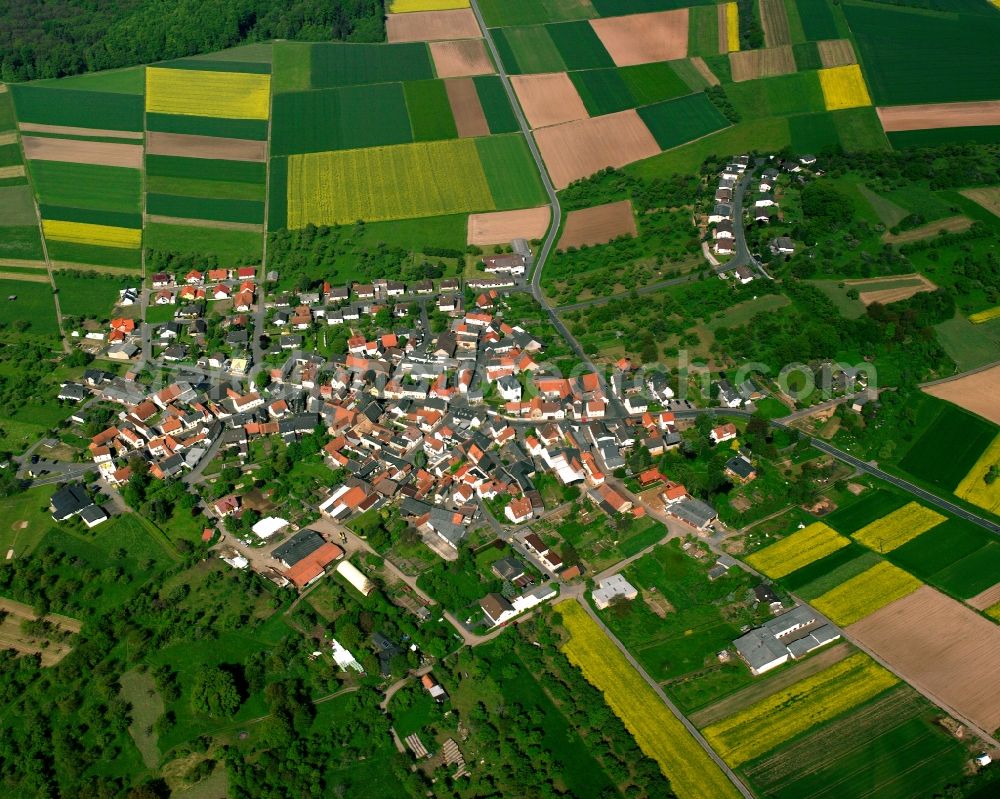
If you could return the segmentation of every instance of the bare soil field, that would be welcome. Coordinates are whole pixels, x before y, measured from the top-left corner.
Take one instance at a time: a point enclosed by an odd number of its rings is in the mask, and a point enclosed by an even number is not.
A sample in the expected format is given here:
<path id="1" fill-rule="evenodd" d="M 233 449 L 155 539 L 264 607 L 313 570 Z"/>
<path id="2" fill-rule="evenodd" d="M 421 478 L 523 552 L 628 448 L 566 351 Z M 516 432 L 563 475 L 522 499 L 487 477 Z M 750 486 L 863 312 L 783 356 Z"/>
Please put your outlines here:
<path id="1" fill-rule="evenodd" d="M 116 138 L 142 140 L 144 135 L 142 132 L 116 130 L 52 125 L 36 123 L 20 123 L 21 132 L 34 132 L 73 136 L 86 136 L 106 138 Z"/>
<path id="2" fill-rule="evenodd" d="M 788 45 L 767 49 L 734 52 L 729 54 L 733 81 L 737 82 L 792 73 L 797 71 L 792 48 Z"/>
<path id="3" fill-rule="evenodd" d="M 995 423 L 1000 425 L 1000 366 L 995 366 L 985 370 L 925 388 L 926 393 L 952 403 Z"/>
<path id="4" fill-rule="evenodd" d="M 857 58 L 850 40 L 844 39 L 828 40 L 817 42 L 817 47 L 823 68 L 829 68 L 849 65 L 857 63 Z"/>
<path id="5" fill-rule="evenodd" d="M 429 46 L 437 75 L 441 78 L 461 77 L 492 74 L 494 69 L 481 39 L 466 39 L 468 40 L 432 42 Z"/>
<path id="6" fill-rule="evenodd" d="M 262 232 L 262 225 L 253 223 L 242 223 L 189 218 L 170 217 L 158 215 L 147 215 L 146 219 L 150 223 L 157 223 L 226 230 L 250 232 L 257 233 Z"/>
<path id="7" fill-rule="evenodd" d="M 589 176 L 609 166 L 618 167 L 658 154 L 660 150 L 654 138 L 634 109 L 546 128 L 536 131 L 535 138 L 551 178 L 558 189 L 564 188 L 574 180 Z"/>
<path id="8" fill-rule="evenodd" d="M 674 10 L 590 20 L 591 25 L 617 66 L 628 66 L 684 58 L 687 54 L 689 17 L 688 8 Z"/>
<path id="9" fill-rule="evenodd" d="M 885 107 L 876 108 L 883 127 L 886 132 L 973 126 L 989 126 L 1000 125 L 1000 101 L 983 101 Z"/>
<path id="10" fill-rule="evenodd" d="M 481 105 L 475 85 L 471 78 L 445 80 L 445 87 L 455 122 L 458 135 L 463 138 L 490 135 L 489 126 Z"/>
<path id="11" fill-rule="evenodd" d="M 535 129 L 587 118 L 588 113 L 574 85 L 566 73 L 550 73 L 544 74 L 512 76 L 510 80 L 530 126 Z"/>
<path id="12" fill-rule="evenodd" d="M 967 600 L 967 604 L 979 610 L 985 610 L 1000 602 L 1000 582 L 995 585 L 990 587 L 973 597 Z"/>
<path id="13" fill-rule="evenodd" d="M 791 44 L 791 39 L 788 20 L 785 7 L 784 0 L 760 0 L 760 9 L 766 47 L 771 48 Z"/>
<path id="14" fill-rule="evenodd" d="M 142 168 L 143 160 L 143 150 L 141 145 L 83 141 L 77 140 L 23 136 L 22 142 L 26 158 L 33 160 L 44 160 L 108 166 Z"/>
<path id="15" fill-rule="evenodd" d="M 711 70 L 702 57 L 694 57 L 690 59 L 692 65 L 705 79 L 712 87 L 720 84 L 720 80 Z"/>
<path id="16" fill-rule="evenodd" d="M 17 131 L 9 131 L 7 132 L 0 133 L 0 145 L 7 145 L 16 143 L 17 139 Z"/>
<path id="17" fill-rule="evenodd" d="M 23 164 L 4 167 L 0 167 L 0 179 L 3 179 L 17 177 L 23 177 L 25 174 L 25 168 Z"/>
<path id="18" fill-rule="evenodd" d="M 389 14 L 386 21 L 387 38 L 390 43 L 476 38 L 480 37 L 481 33 L 474 14 L 470 8 L 452 10 L 417 12 L 401 14 Z"/>
<path id="19" fill-rule="evenodd" d="M 905 680 L 990 734 L 1000 726 L 1000 681 L 994 679 L 1000 668 L 1000 627 L 956 601 L 926 585 L 907 596 L 894 602 L 847 628 L 848 635 L 873 651 Z"/>
<path id="20" fill-rule="evenodd" d="M 266 142 L 206 136 L 157 132 L 150 131 L 147 136 L 146 145 L 147 153 L 155 155 L 180 156 L 195 158 L 264 162 L 266 155 Z"/>
<path id="21" fill-rule="evenodd" d="M 887 243 L 894 244 L 903 244 L 921 240 L 935 236 L 942 230 L 953 233 L 965 231 L 973 225 L 973 220 L 963 215 L 959 215 L 935 221 L 919 227 L 896 234 L 887 232 L 882 235 L 882 240 Z"/>
<path id="22" fill-rule="evenodd" d="M 977 203 L 994 215 L 1000 217 L 1000 187 L 989 187 L 985 188 L 980 188 L 961 190 L 961 194 Z"/>
<path id="23" fill-rule="evenodd" d="M 551 218 L 551 209 L 547 206 L 536 208 L 486 213 L 470 214 L 468 218 L 467 244 L 479 246 L 508 243 L 514 238 L 539 239 L 545 235 Z"/>
<path id="24" fill-rule="evenodd" d="M 622 235 L 637 236 L 637 229 L 630 199 L 616 202 L 585 209 L 570 211 L 557 246 L 561 249 L 606 243 Z"/>
<path id="25" fill-rule="evenodd" d="M 10 599 L 0 598 L 0 609 L 8 614 L 0 625 L 0 648 L 10 648 L 25 654 L 40 653 L 42 666 L 51 666 L 58 662 L 72 650 L 72 646 L 67 642 L 51 641 L 43 636 L 28 636 L 21 631 L 21 622 L 28 620 L 34 620 L 38 618 L 31 607 Z M 80 621 L 56 614 L 50 614 L 44 617 L 47 622 L 68 633 L 75 634 L 79 632 L 82 625 Z"/>
<path id="26" fill-rule="evenodd" d="M 866 306 L 876 302 L 886 304 L 906 299 L 917 293 L 936 290 L 938 286 L 920 274 L 915 274 L 895 276 L 891 278 L 876 278 L 860 280 L 846 280 L 845 285 L 859 290 L 859 299 Z"/>
<path id="27" fill-rule="evenodd" d="M 717 5 L 718 50 L 719 48 L 719 54 L 727 54 L 729 51 L 727 2 L 722 2 Z"/>

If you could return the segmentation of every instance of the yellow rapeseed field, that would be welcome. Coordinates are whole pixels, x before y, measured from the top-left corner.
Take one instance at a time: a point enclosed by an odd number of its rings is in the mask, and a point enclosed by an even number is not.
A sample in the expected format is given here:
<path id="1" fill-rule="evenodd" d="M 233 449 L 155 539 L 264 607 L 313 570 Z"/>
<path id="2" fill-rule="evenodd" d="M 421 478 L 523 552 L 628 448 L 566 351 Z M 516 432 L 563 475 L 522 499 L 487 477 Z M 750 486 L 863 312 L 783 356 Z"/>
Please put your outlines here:
<path id="1" fill-rule="evenodd" d="M 359 220 L 374 221 L 413 218 L 496 209 L 474 140 L 461 139 L 351 150 L 294 155 L 288 158 L 288 228 L 295 229 L 310 223 L 320 225 L 349 224 Z"/>
<path id="2" fill-rule="evenodd" d="M 832 110 L 859 107 L 871 105 L 871 100 L 859 65 L 853 64 L 818 70 L 823 93 L 826 110 Z"/>
<path id="3" fill-rule="evenodd" d="M 55 220 L 43 220 L 43 231 L 46 238 L 51 240 L 90 245 L 131 249 L 141 247 L 141 230 L 103 225 Z"/>
<path id="4" fill-rule="evenodd" d="M 765 548 L 747 557 L 747 562 L 756 569 L 775 579 L 787 575 L 848 545 L 851 541 L 821 522 L 816 522 Z"/>
<path id="5" fill-rule="evenodd" d="M 629 730 L 644 753 L 657 761 L 679 799 L 739 799 L 738 792 L 722 771 L 625 658 L 615 645 L 577 602 L 570 600 L 555 606 L 572 638 L 561 648 L 572 663 L 579 667 L 588 681 L 603 693 L 608 704 Z"/>
<path id="6" fill-rule="evenodd" d="M 971 323 L 976 324 L 981 324 L 1000 317 L 1000 306 L 996 307 L 972 314 L 968 318 Z M 1000 0 L 995 1 L 1000 2 Z"/>
<path id="7" fill-rule="evenodd" d="M 985 478 L 992 466 L 1000 466 L 1000 436 L 998 436 L 983 453 L 966 476 L 960 482 L 954 493 L 958 496 L 973 504 L 995 513 L 1000 512 L 1000 478 L 987 485 Z"/>
<path id="8" fill-rule="evenodd" d="M 798 682 L 706 728 L 703 735 L 733 768 L 748 761 L 872 698 L 898 682 L 895 676 L 862 653 L 857 653 L 812 676 Z"/>
<path id="9" fill-rule="evenodd" d="M 920 580 L 886 561 L 881 562 L 813 600 L 812 605 L 841 626 L 849 625 L 914 591 L 922 585 Z"/>
<path id="10" fill-rule="evenodd" d="M 853 538 L 876 552 L 885 553 L 893 550 L 924 533 L 946 520 L 944 516 L 915 502 L 911 502 L 901 508 L 876 521 L 869 524 L 852 534 Z"/>
<path id="11" fill-rule="evenodd" d="M 469 0 L 392 0 L 389 9 L 390 13 L 400 13 L 459 9 L 471 7 Z"/>
<path id="12" fill-rule="evenodd" d="M 270 75 L 260 74 L 192 70 L 148 67 L 146 73 L 146 108 L 147 112 L 221 118 L 266 120 L 269 114 L 270 94 Z"/>
<path id="13" fill-rule="evenodd" d="M 728 49 L 731 52 L 740 51 L 738 6 L 736 2 L 728 2 L 726 6 Z"/>

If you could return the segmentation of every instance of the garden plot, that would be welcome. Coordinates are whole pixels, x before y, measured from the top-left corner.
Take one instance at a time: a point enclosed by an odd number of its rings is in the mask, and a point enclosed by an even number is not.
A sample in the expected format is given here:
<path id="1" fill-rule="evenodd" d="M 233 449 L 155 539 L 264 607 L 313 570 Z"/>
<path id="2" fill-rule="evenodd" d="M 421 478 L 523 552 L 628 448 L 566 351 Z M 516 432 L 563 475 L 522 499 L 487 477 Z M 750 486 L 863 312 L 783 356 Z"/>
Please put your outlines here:
<path id="1" fill-rule="evenodd" d="M 688 8 L 591 20 L 591 25 L 617 66 L 625 66 L 679 59 L 687 57 L 689 17 Z"/>
<path id="2" fill-rule="evenodd" d="M 558 73 L 512 76 L 511 82 L 530 126 L 535 129 L 588 118 L 588 113 L 573 83 L 565 72 Z"/>
<path id="3" fill-rule="evenodd" d="M 391 43 L 478 38 L 481 33 L 474 14 L 468 7 L 450 10 L 429 11 L 401 14 L 390 14 L 386 21 L 387 40 Z"/>
<path id="4" fill-rule="evenodd" d="M 982 101 L 883 107 L 879 107 L 877 111 L 884 130 L 890 132 L 929 129 L 1000 125 L 1000 101 Z"/>
<path id="5" fill-rule="evenodd" d="M 620 236 L 636 237 L 637 231 L 633 208 L 630 200 L 621 201 L 569 212 L 557 248 L 564 249 L 571 247 L 589 246 L 606 243 Z"/>

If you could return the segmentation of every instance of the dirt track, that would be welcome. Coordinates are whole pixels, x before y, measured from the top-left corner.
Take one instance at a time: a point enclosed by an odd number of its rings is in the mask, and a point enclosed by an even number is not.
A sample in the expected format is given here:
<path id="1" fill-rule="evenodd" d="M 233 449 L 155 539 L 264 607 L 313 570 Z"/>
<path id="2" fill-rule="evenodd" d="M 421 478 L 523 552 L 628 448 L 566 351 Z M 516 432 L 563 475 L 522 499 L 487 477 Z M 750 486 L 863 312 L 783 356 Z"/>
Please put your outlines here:
<path id="1" fill-rule="evenodd" d="M 266 156 L 266 142 L 206 136 L 157 132 L 150 131 L 147 136 L 146 149 L 149 154 L 225 160 L 263 162 Z"/>
<path id="2" fill-rule="evenodd" d="M 878 107 L 877 111 L 884 130 L 888 132 L 956 127 L 1000 125 L 1000 101 L 983 101 L 885 107 Z"/>
<path id="3" fill-rule="evenodd" d="M 545 235 L 551 216 L 551 209 L 547 206 L 538 208 L 475 214 L 468 215 L 467 243 L 477 245 L 505 244 L 515 238 L 540 239 Z"/>
<path id="4" fill-rule="evenodd" d="M 930 386 L 923 390 L 928 394 L 953 403 L 1000 425 L 1000 365 L 967 376 Z"/>
<path id="5" fill-rule="evenodd" d="M 617 202 L 569 212 L 557 247 L 561 249 L 605 243 L 623 235 L 636 236 L 637 230 L 632 205 L 630 199 Z"/>
<path id="6" fill-rule="evenodd" d="M 43 160 L 108 166 L 127 167 L 141 169 L 143 164 L 143 147 L 138 144 L 95 142 L 65 139 L 22 136 L 22 142 L 26 158 L 30 160 Z"/>
<path id="7" fill-rule="evenodd" d="M 689 16 L 688 8 L 590 20 L 591 25 L 617 66 L 628 66 L 683 58 L 687 56 Z"/>
<path id="8" fill-rule="evenodd" d="M 390 43 L 477 38 L 482 35 L 474 14 L 470 8 L 452 10 L 417 12 L 398 14 L 389 14 L 386 21 L 387 39 Z"/>
<path id="9" fill-rule="evenodd" d="M 530 126 L 535 129 L 588 118 L 588 113 L 574 85 L 566 72 L 545 74 L 512 76 L 511 82 Z"/>
<path id="10" fill-rule="evenodd" d="M 432 42 L 429 46 L 438 77 L 443 78 L 472 76 L 490 74 L 494 72 L 493 66 L 487 54 L 481 39 L 467 39 L 469 40 Z"/>

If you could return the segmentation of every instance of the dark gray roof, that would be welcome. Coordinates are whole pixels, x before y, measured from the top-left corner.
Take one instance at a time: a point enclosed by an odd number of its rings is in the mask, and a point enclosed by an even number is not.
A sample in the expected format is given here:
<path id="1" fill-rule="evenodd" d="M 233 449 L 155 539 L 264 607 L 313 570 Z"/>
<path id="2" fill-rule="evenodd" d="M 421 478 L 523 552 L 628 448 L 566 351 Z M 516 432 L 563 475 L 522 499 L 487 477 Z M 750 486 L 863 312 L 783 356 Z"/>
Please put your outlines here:
<path id="1" fill-rule="evenodd" d="M 323 538 L 317 531 L 306 529 L 299 532 L 272 552 L 274 558 L 284 563 L 287 567 L 291 567 L 307 556 L 319 549 L 325 543 Z"/>

